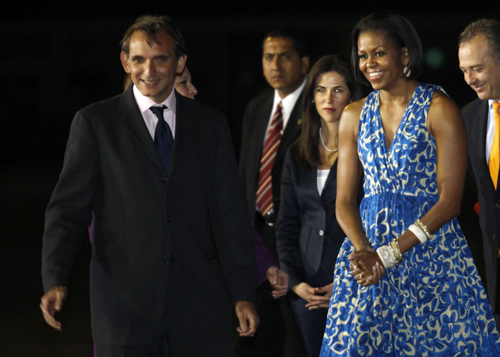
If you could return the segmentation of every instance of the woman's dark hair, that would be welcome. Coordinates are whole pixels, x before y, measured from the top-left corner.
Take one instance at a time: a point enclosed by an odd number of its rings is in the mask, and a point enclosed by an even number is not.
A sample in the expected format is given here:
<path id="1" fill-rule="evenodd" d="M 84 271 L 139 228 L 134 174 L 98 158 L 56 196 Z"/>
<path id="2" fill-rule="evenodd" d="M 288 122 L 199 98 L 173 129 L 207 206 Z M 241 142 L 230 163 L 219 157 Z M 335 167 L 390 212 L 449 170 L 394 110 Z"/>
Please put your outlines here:
<path id="1" fill-rule="evenodd" d="M 302 129 L 301 135 L 294 145 L 293 149 L 298 162 L 304 167 L 321 165 L 321 160 L 319 150 L 319 129 L 321 125 L 321 120 L 313 100 L 318 77 L 323 74 L 329 72 L 335 72 L 343 77 L 350 92 L 350 100 L 355 101 L 361 98 L 361 90 L 350 69 L 349 62 L 343 57 L 335 55 L 329 55 L 319 59 L 310 70 L 302 99 L 303 112 Z"/>
<path id="2" fill-rule="evenodd" d="M 385 12 L 377 12 L 364 18 L 357 24 L 352 33 L 352 46 L 351 63 L 355 77 L 360 83 L 370 85 L 370 84 L 361 72 L 359 68 L 358 45 L 358 39 L 361 34 L 367 31 L 385 31 L 397 47 L 401 49 L 406 47 L 408 51 L 409 57 L 408 69 L 412 72 L 409 76 L 404 78 L 408 81 L 415 79 L 419 76 L 423 66 L 423 51 L 420 39 L 414 27 L 409 20 L 402 16 L 397 14 L 393 14 Z"/>

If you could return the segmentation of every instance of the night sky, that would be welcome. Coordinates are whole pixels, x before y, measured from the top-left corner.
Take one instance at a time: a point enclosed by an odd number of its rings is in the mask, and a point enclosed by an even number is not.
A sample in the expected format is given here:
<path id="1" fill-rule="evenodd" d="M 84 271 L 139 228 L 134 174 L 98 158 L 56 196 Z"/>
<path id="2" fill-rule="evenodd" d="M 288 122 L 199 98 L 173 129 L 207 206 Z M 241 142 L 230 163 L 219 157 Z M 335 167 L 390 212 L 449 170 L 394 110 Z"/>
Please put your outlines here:
<path id="1" fill-rule="evenodd" d="M 64 326 L 63 334 L 52 331 L 44 322 L 38 306 L 41 295 L 40 258 L 44 211 L 60 171 L 70 124 L 75 112 L 88 104 L 114 96 L 122 91 L 124 75 L 119 59 L 121 37 L 137 16 L 144 14 L 164 14 L 173 18 L 183 33 L 189 48 L 188 64 L 199 93 L 196 99 L 219 109 L 227 115 L 237 152 L 244 106 L 256 95 L 267 88 L 261 66 L 261 41 L 265 33 L 282 26 L 293 27 L 305 33 L 308 41 L 312 63 L 323 55 L 334 53 L 350 56 L 350 32 L 358 20 L 374 11 L 387 9 L 398 12 L 410 19 L 420 34 L 426 55 L 426 65 L 419 80 L 441 85 L 461 107 L 477 96 L 465 83 L 458 68 L 457 36 L 469 23 L 480 18 L 491 18 L 498 1 L 344 1 L 269 1 L 226 2 L 208 1 L 204 3 L 180 1 L 144 6 L 138 2 L 114 8 L 107 4 L 97 8 L 91 3 L 67 3 L 61 6 L 42 4 L 28 6 L 24 3 L 4 5 L 0 15 L 0 135 L 3 149 L 0 174 L 2 195 L 0 234 L 2 249 L 3 304 L 0 309 L 0 356 L 88 356 L 92 354 L 88 293 L 88 268 L 91 246 L 85 241 L 70 288 L 70 298 L 61 316 Z M 475 201 L 474 184 L 468 179 L 460 220 L 481 271 L 481 238 L 477 221 L 471 209 Z"/>

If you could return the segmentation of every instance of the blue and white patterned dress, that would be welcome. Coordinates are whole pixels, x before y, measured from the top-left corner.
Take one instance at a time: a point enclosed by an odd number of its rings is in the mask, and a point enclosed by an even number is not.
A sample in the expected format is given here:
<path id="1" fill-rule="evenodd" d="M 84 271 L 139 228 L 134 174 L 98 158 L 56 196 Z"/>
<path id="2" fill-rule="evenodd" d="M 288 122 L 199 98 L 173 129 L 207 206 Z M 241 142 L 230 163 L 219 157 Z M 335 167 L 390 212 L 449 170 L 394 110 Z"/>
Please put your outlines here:
<path id="1" fill-rule="evenodd" d="M 346 237 L 338 256 L 334 274 L 334 287 L 320 356 L 500 356 L 500 339 L 484 289 L 470 251 L 457 220 L 453 219 L 442 227 L 434 236 L 434 240 L 420 244 L 404 253 L 404 260 L 396 266 L 387 270 L 379 284 L 364 287 L 359 285 L 350 274 L 348 257 L 355 249 Z M 363 228 L 372 247 L 376 249 L 401 235 L 418 218 L 422 217 L 438 200 L 438 189 L 436 175 L 436 142 L 427 129 L 427 115 L 433 92 L 442 88 L 432 85 L 419 83 L 408 105 L 390 148 L 387 148 L 379 111 L 379 91 L 374 91 L 368 96 L 361 113 L 358 138 L 358 154 L 363 165 L 365 194 L 360 209 Z"/>

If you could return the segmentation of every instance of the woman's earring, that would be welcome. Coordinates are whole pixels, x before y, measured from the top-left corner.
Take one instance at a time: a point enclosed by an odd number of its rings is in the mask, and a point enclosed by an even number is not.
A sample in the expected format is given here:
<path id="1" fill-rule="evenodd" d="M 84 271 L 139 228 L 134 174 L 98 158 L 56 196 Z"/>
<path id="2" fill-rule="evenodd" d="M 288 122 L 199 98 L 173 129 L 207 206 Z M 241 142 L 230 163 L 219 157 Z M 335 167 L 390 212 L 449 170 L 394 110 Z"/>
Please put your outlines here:
<path id="1" fill-rule="evenodd" d="M 312 103 L 315 103 L 315 100 L 313 98 Z"/>
<path id="2" fill-rule="evenodd" d="M 404 75 L 407 77 L 410 77 L 411 75 L 411 71 L 409 67 L 408 66 L 407 64 L 404 68 L 403 73 L 404 71 Z"/>

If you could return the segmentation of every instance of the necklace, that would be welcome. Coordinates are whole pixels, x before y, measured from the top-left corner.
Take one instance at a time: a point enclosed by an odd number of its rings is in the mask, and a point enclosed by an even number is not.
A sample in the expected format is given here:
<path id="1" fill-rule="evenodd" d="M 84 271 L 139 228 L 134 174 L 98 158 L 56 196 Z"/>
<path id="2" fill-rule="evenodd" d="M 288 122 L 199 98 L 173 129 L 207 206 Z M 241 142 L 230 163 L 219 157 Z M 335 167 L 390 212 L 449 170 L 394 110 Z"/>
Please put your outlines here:
<path id="1" fill-rule="evenodd" d="M 319 134 L 321 142 L 324 148 L 328 151 L 334 153 L 338 151 L 338 148 L 333 149 L 329 149 L 325 144 L 322 137 L 321 130 L 321 126 L 319 129 Z"/>

